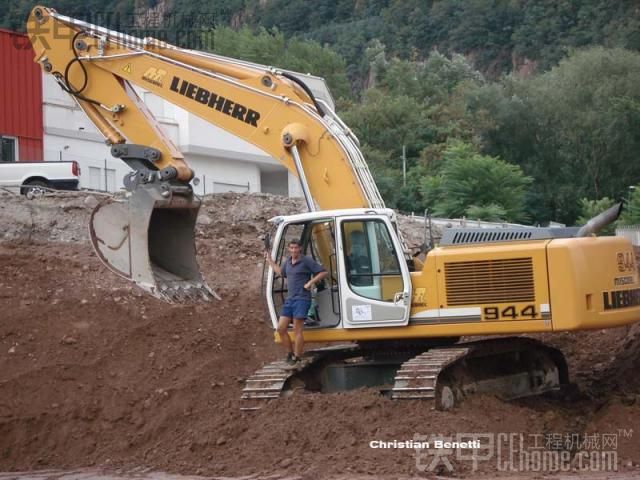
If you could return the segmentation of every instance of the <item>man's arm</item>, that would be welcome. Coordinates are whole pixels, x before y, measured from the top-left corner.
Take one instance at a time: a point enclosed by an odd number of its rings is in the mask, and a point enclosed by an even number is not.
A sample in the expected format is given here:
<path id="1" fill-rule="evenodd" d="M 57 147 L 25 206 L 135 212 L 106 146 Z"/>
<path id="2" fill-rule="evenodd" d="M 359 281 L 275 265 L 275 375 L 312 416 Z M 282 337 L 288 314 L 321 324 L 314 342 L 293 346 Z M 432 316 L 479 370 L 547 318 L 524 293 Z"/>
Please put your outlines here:
<path id="1" fill-rule="evenodd" d="M 329 273 L 326 271 L 322 271 L 318 273 L 307 282 L 303 287 L 307 290 L 311 290 L 314 284 L 326 277 Z"/>
<path id="2" fill-rule="evenodd" d="M 328 275 L 328 273 L 321 264 L 308 257 L 304 257 L 307 259 L 309 268 L 314 275 L 304 286 L 304 289 L 311 290 L 312 286 L 324 278 Z"/>
<path id="3" fill-rule="evenodd" d="M 270 265 L 271 267 L 277 275 L 282 275 L 282 270 L 280 266 L 274 262 L 272 258 L 270 253 L 268 251 L 264 251 L 264 256 L 267 261 Z"/>

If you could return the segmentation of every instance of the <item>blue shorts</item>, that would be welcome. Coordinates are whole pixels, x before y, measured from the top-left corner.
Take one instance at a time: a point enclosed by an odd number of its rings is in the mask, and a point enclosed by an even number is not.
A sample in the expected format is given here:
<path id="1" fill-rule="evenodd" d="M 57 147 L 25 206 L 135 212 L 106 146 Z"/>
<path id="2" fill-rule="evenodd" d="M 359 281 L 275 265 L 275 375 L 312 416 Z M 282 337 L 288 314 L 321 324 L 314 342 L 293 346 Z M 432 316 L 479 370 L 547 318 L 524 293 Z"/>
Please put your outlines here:
<path id="1" fill-rule="evenodd" d="M 309 309 L 311 305 L 311 299 L 286 299 L 286 300 L 281 310 L 281 316 L 286 317 L 297 319 L 306 319 L 308 314 Z"/>

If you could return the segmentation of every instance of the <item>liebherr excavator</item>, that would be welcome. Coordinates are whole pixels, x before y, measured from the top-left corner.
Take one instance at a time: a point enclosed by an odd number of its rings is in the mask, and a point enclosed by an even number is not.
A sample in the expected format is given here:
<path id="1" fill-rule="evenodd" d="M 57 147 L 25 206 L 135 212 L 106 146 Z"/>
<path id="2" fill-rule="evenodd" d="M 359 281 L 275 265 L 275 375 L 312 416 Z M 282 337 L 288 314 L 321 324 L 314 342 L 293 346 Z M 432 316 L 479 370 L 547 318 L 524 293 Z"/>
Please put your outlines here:
<path id="1" fill-rule="evenodd" d="M 303 75 L 177 47 L 152 39 L 139 39 L 64 16 L 39 5 L 33 9 L 27 23 L 37 62 L 68 92 L 105 137 L 113 155 L 133 168 L 125 180 L 129 200 L 101 203 L 91 215 L 90 235 L 98 257 L 112 270 L 159 298 L 171 302 L 214 299 L 215 294 L 204 282 L 196 261 L 194 229 L 200 202 L 190 184 L 195 175 L 133 88 L 140 87 L 259 147 L 298 177 L 310 212 L 274 218 L 271 253 L 282 262 L 288 239 L 301 238 L 304 253 L 312 256 L 329 271 L 325 286 L 316 293 L 318 325 L 304 329 L 305 342 L 333 342 L 339 345 L 307 352 L 304 369 L 288 371 L 282 361 L 264 366 L 246 381 L 241 408 L 252 409 L 299 386 L 318 391 L 338 391 L 375 385 L 394 399 L 434 399 L 436 408 L 448 409 L 472 392 L 491 392 L 508 399 L 556 390 L 568 383 L 567 365 L 561 352 L 536 340 L 507 335 L 609 328 L 640 320 L 640 285 L 632 247 L 626 239 L 591 235 L 599 224 L 617 217 L 620 206 L 583 228 L 553 228 L 447 229 L 440 244 L 421 258 L 413 258 L 402 243 L 393 211 L 386 209 L 358 146 L 358 140 L 330 108 L 307 87 Z M 269 269 L 266 284 L 268 310 L 274 330 L 287 285 Z M 457 344 L 459 337 L 500 335 L 500 337 Z"/>

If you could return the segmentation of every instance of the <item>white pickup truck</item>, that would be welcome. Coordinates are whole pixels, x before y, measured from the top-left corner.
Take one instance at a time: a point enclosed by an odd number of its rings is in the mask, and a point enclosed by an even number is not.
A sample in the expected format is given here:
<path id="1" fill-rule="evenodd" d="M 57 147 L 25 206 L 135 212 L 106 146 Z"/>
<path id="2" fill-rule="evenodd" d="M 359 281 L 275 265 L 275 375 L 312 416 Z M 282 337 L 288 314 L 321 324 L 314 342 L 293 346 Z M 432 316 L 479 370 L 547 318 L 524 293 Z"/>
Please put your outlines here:
<path id="1" fill-rule="evenodd" d="M 80 167 L 76 161 L 54 161 L 52 162 L 0 162 L 0 188 L 4 187 L 11 188 L 20 188 L 20 192 L 25 195 L 31 195 L 41 193 L 47 191 L 46 189 L 66 190 L 77 190 L 79 185 Z"/>

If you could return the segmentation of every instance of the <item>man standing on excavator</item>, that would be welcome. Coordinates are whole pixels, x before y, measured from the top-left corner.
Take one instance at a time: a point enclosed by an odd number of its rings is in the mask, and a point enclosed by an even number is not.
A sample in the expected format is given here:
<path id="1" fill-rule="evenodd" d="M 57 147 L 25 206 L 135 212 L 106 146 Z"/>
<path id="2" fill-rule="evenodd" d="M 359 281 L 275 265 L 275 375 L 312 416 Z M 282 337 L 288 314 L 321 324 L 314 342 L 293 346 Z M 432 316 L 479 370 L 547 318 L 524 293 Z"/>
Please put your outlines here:
<path id="1" fill-rule="evenodd" d="M 308 256 L 303 255 L 301 242 L 297 240 L 291 240 L 288 245 L 289 256 L 280 267 L 273 260 L 269 252 L 265 252 L 265 258 L 276 274 L 281 275 L 287 279 L 288 294 L 281 311 L 277 329 L 283 346 L 288 351 L 286 361 L 290 367 L 295 368 L 300 365 L 304 346 L 303 329 L 304 323 L 311 304 L 311 290 L 314 284 L 326 277 L 328 273 L 321 265 Z M 291 341 L 288 334 L 288 327 L 292 320 L 295 340 L 295 346 Z"/>

